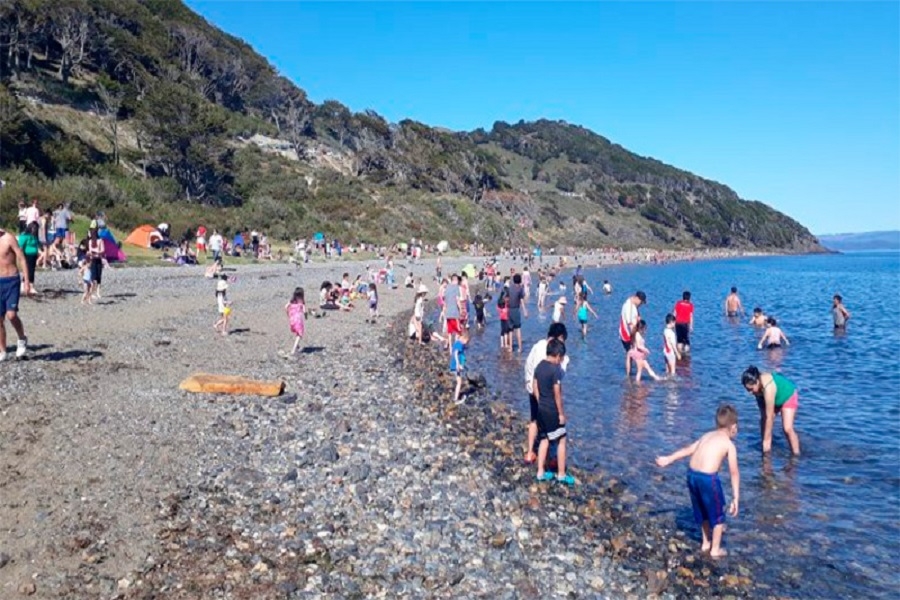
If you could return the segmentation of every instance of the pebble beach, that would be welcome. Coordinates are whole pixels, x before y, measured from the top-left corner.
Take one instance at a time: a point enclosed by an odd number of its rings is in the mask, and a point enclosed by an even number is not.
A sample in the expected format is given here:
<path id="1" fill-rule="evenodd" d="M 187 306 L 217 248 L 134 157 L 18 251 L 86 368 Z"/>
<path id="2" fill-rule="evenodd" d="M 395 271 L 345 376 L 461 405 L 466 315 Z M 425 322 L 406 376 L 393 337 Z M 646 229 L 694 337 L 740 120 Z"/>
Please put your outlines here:
<path id="1" fill-rule="evenodd" d="M 22 301 L 21 312 L 32 349 L 26 359 L 0 364 L 0 596 L 49 598 L 588 598 L 765 597 L 737 561 L 716 562 L 701 556 L 695 540 L 631 510 L 628 484 L 598 473 L 573 472 L 580 482 L 573 488 L 535 483 L 534 469 L 521 463 L 525 423 L 486 388 L 454 407 L 445 352 L 436 344 L 423 347 L 405 340 L 413 290 L 379 288 L 380 320 L 370 325 L 365 307 L 308 319 L 302 353 L 288 357 L 292 341 L 283 308 L 295 286 L 304 286 L 308 305 L 314 310 L 320 282 L 363 272 L 363 262 L 335 262 L 306 265 L 266 264 L 237 266 L 228 292 L 235 309 L 231 335 L 216 335 L 214 286 L 199 267 L 116 268 L 105 271 L 102 299 L 94 306 L 81 306 L 75 272 L 38 272 L 39 297 Z M 197 371 L 286 381 L 285 394 L 274 398 L 196 394 L 178 390 L 179 382 Z M 411 267 L 435 295 L 433 260 Z M 446 274 L 476 259 L 443 259 Z"/>

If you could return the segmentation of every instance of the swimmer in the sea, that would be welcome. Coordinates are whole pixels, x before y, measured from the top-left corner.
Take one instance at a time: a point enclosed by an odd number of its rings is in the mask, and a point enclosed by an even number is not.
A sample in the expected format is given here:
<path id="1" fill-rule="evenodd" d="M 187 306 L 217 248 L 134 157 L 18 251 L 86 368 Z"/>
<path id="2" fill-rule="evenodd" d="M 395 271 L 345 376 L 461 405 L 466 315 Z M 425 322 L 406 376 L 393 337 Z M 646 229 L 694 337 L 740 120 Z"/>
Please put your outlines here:
<path id="1" fill-rule="evenodd" d="M 850 317 L 850 312 L 843 306 L 841 295 L 835 294 L 833 297 L 833 304 L 832 311 L 834 327 L 836 329 L 842 329 L 846 328 L 846 324 Z"/>
<path id="2" fill-rule="evenodd" d="M 777 320 L 773 317 L 767 317 L 766 329 L 758 345 L 758 349 L 769 348 L 776 348 L 789 345 L 790 343 L 788 339 L 783 332 L 777 325 Z"/>
<path id="3" fill-rule="evenodd" d="M 724 305 L 725 315 L 728 317 L 744 316 L 745 312 L 738 293 L 737 287 L 731 287 L 730 293 L 726 298 Z"/>
<path id="4" fill-rule="evenodd" d="M 759 306 L 753 309 L 753 314 L 749 323 L 751 325 L 755 327 L 765 327 L 767 322 L 767 318 L 763 311 Z"/>

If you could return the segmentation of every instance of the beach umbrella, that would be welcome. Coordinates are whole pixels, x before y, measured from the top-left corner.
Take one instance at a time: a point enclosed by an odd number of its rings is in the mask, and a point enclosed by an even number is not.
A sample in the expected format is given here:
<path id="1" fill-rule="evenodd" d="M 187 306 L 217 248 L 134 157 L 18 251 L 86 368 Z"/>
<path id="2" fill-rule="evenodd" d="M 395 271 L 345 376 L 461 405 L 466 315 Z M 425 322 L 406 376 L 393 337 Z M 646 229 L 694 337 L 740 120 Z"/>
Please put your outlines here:
<path id="1" fill-rule="evenodd" d="M 438 243 L 436 247 L 438 252 L 442 253 L 446 252 L 449 248 L 449 242 L 445 240 L 443 240 Z"/>

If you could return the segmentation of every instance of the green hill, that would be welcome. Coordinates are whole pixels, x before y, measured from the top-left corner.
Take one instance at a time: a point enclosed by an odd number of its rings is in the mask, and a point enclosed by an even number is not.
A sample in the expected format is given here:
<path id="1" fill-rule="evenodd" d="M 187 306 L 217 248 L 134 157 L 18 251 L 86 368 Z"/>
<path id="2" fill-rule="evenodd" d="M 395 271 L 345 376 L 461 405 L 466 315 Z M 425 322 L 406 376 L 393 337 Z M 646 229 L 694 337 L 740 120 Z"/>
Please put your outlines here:
<path id="1" fill-rule="evenodd" d="M 1 216 L 12 219 L 12 203 L 25 193 L 49 203 L 67 199 L 82 213 L 104 208 L 110 220 L 125 228 L 147 221 L 168 220 L 176 232 L 200 222 L 221 228 L 260 227 L 276 238 L 288 238 L 318 230 L 349 240 L 388 242 L 415 237 L 466 242 L 476 239 L 493 247 L 533 242 L 591 245 L 717 247 L 820 251 L 816 239 L 798 223 L 761 203 L 743 201 L 728 187 L 631 152 L 584 128 L 558 122 L 496 123 L 491 131 L 451 132 L 408 120 L 392 124 L 373 111 L 354 113 L 335 100 L 316 105 L 241 40 L 221 32 L 176 0 L 12 0 L 0 4 L 0 175 L 9 183 L 0 197 Z"/>

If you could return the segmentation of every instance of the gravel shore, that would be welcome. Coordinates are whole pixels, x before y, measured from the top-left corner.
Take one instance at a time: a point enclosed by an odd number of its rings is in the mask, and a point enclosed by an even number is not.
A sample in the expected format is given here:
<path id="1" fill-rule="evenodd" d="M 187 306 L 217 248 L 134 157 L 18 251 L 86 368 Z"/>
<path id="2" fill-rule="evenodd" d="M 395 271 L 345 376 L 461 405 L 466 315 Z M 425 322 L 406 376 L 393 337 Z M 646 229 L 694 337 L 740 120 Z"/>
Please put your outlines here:
<path id="1" fill-rule="evenodd" d="M 521 464 L 522 421 L 485 389 L 453 407 L 445 354 L 434 345 L 425 349 L 404 340 L 413 290 L 380 288 L 380 321 L 369 325 L 365 306 L 308 320 L 303 354 L 286 358 L 292 342 L 283 308 L 295 286 L 303 285 L 310 305 L 315 307 L 319 283 L 362 272 L 362 262 L 297 265 L 273 264 L 238 267 L 229 294 L 235 305 L 232 335 L 216 335 L 214 286 L 199 267 L 108 269 L 99 306 L 80 306 L 75 272 L 38 273 L 39 300 L 23 300 L 21 312 L 32 347 L 27 359 L 0 365 L 0 597 L 81 598 L 466 598 L 599 597 L 762 596 L 739 565 L 713 562 L 696 554 L 696 543 L 655 520 L 630 512 L 627 485 L 599 474 L 576 473 L 581 482 L 573 489 L 534 484 L 533 469 Z M 179 391 L 178 382 L 196 371 L 286 380 L 286 394 L 277 398 L 201 395 Z M 412 269 L 436 293 L 431 260 Z M 444 259 L 445 274 L 472 260 Z"/>

